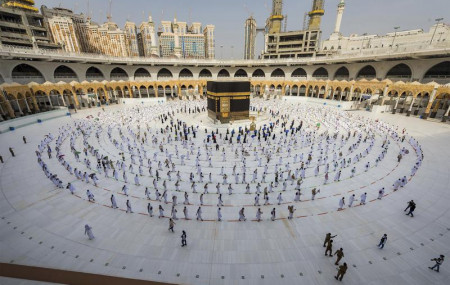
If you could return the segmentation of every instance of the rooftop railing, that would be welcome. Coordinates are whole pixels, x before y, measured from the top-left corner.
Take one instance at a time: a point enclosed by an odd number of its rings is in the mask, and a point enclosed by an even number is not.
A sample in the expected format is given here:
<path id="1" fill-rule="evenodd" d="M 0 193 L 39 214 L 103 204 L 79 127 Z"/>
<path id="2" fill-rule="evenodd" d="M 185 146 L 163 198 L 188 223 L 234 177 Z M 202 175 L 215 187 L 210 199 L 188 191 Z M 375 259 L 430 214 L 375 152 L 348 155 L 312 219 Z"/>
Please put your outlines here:
<path id="1" fill-rule="evenodd" d="M 118 57 L 99 54 L 87 53 L 74 53 L 61 50 L 55 50 L 21 47 L 6 45 L 0 45 L 0 55 L 11 56 L 33 56 L 37 57 L 42 56 L 65 60 L 76 60 L 94 62 L 98 61 L 112 63 L 117 62 L 133 64 L 154 64 L 159 65 L 170 64 L 199 65 L 234 66 L 269 65 L 312 64 L 326 62 L 339 62 L 349 60 L 366 60 L 385 57 L 390 58 L 409 56 L 417 56 L 430 54 L 437 55 L 450 56 L 450 41 L 431 45 L 428 43 L 419 43 L 405 46 L 390 48 L 382 48 L 352 51 L 343 51 L 323 56 L 315 56 L 307 58 L 267 59 L 248 60 L 240 59 L 191 59 L 132 57 Z"/>

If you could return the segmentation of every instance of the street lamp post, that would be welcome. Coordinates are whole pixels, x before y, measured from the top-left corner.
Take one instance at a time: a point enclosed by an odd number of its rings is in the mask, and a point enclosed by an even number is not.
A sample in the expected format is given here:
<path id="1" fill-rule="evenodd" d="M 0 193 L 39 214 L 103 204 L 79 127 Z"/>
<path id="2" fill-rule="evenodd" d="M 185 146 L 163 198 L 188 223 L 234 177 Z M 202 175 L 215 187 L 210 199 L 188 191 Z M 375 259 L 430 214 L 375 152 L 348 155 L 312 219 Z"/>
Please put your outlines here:
<path id="1" fill-rule="evenodd" d="M 395 32 L 394 35 L 393 40 L 391 45 L 392 49 L 394 48 L 394 44 L 396 37 L 397 30 L 401 27 L 396 26 L 398 27 L 394 27 Z"/>
<path id="2" fill-rule="evenodd" d="M 436 32 L 437 28 L 439 24 L 444 18 L 437 18 L 436 20 L 435 18 L 436 24 L 435 29 L 433 33 L 433 35 L 431 39 L 430 44 L 432 43 Z"/>
<path id="3" fill-rule="evenodd" d="M 232 44 L 231 49 L 231 58 L 234 59 L 234 47 Z"/>
<path id="4" fill-rule="evenodd" d="M 223 61 L 223 45 L 220 46 L 221 50 L 221 58 Z"/>

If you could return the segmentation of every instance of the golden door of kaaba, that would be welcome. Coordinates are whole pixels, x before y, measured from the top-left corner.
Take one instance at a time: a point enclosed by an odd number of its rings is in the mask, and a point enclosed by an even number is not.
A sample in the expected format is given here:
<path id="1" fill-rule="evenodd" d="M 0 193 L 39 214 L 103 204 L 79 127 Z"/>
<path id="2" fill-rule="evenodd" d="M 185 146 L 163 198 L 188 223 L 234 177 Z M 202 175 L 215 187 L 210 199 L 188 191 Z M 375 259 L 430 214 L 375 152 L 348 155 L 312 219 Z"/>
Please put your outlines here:
<path id="1" fill-rule="evenodd" d="M 222 123 L 229 123 L 230 121 L 243 120 L 249 119 L 250 97 L 250 81 L 208 81 L 207 86 L 208 116 L 214 120 L 218 120 Z"/>

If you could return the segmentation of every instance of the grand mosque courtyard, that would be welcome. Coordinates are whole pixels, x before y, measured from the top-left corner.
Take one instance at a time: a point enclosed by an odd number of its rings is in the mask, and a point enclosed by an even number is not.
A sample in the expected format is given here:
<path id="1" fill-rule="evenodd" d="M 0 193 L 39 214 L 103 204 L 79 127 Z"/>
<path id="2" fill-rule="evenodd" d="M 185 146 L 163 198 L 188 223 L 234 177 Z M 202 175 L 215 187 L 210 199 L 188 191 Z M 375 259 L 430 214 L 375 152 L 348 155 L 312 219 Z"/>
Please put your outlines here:
<path id="1" fill-rule="evenodd" d="M 0 258 L 2 263 L 18 267 L 23 279 L 1 278 L 0 284 L 41 284 L 37 281 L 27 281 L 28 266 L 64 270 L 59 276 L 74 272 L 176 284 L 333 284 L 337 273 L 336 256 L 326 257 L 324 243 L 327 232 L 333 236 L 332 254 L 342 247 L 344 255 L 338 265 L 348 265 L 342 284 L 448 284 L 450 277 L 448 262 L 444 262 L 439 273 L 429 269 L 439 255 L 450 256 L 450 147 L 450 125 L 433 119 L 423 120 L 401 114 L 346 111 L 336 106 L 297 100 L 251 98 L 251 116 L 255 117 L 256 128 L 250 131 L 250 120 L 218 125 L 208 118 L 205 100 L 184 101 L 174 100 L 131 105 L 125 104 L 82 110 L 67 116 L 23 127 L 1 134 L 0 152 L 4 161 L 0 166 Z M 405 209 L 411 199 L 417 204 L 412 218 Z M 385 233 L 388 237 L 383 249 L 378 246 Z M 186 234 L 187 246 L 181 246 L 183 230 Z M 170 217 L 175 222 L 173 232 L 169 230 Z M 8 151 L 12 146 L 15 157 Z"/>

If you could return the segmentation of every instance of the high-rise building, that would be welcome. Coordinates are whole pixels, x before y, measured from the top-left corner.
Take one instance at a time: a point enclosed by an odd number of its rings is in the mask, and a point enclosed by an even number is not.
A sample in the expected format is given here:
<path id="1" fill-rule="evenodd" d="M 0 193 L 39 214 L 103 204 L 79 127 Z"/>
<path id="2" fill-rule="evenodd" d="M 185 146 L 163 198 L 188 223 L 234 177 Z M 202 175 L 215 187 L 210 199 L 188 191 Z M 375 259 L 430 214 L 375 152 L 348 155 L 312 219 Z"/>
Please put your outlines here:
<path id="1" fill-rule="evenodd" d="M 203 32 L 205 41 L 205 58 L 208 59 L 214 59 L 215 57 L 215 45 L 214 34 L 215 26 L 213 25 L 208 25 L 204 28 Z"/>
<path id="2" fill-rule="evenodd" d="M 256 20 L 251 16 L 246 20 L 245 25 L 245 42 L 244 55 L 244 59 L 254 59 L 255 53 L 256 30 L 257 29 Z"/>
<path id="3" fill-rule="evenodd" d="M 140 55 L 139 52 L 138 42 L 137 35 L 136 27 L 135 23 L 127 21 L 125 24 L 125 30 L 127 43 L 128 51 L 128 55 L 132 57 L 137 57 Z"/>
<path id="4" fill-rule="evenodd" d="M 312 57 L 318 50 L 321 32 L 320 29 L 321 18 L 324 13 L 323 6 L 323 0 L 313 0 L 312 10 L 308 14 L 310 18 L 308 28 L 305 30 L 291 31 L 281 31 L 282 20 L 285 19 L 282 13 L 283 0 L 272 0 L 272 13 L 266 22 L 265 43 L 265 47 L 261 57 L 266 59 Z"/>
<path id="5" fill-rule="evenodd" d="M 0 40 L 1 44 L 6 45 L 34 48 L 55 49 L 60 49 L 59 45 L 53 43 L 46 23 L 43 16 L 37 13 L 39 10 L 34 7 L 34 1 L 30 0 L 18 0 L 16 1 L 3 1 L 2 6 L 0 9 Z"/>
<path id="6" fill-rule="evenodd" d="M 151 16 L 150 15 L 148 22 L 142 22 L 140 26 L 139 27 L 139 32 L 138 37 L 140 53 L 141 55 L 146 57 L 157 56 L 159 55 L 157 43 L 154 23 Z"/>
<path id="7" fill-rule="evenodd" d="M 88 31 L 89 31 L 85 16 L 81 13 L 82 14 L 75 14 L 72 10 L 64 8 L 59 7 L 49 8 L 44 5 L 41 8 L 41 12 L 46 22 L 50 22 L 48 19 L 55 17 L 61 17 L 70 18 L 73 24 L 77 40 L 80 48 L 80 52 L 92 52 L 92 48 L 88 41 Z"/>
<path id="8" fill-rule="evenodd" d="M 119 57 L 129 57 L 129 49 L 128 45 L 126 32 L 120 29 L 119 28 L 116 23 L 112 22 L 110 17 L 108 17 L 108 22 L 101 25 L 99 25 L 94 22 L 91 22 L 89 18 L 87 22 L 88 34 L 88 41 L 91 48 L 91 52 L 96 53 Z"/>
<path id="9" fill-rule="evenodd" d="M 160 53 L 162 57 L 203 58 L 214 58 L 214 25 L 208 25 L 202 32 L 201 23 L 194 22 L 188 29 L 187 22 L 178 22 L 175 18 L 173 22 L 167 21 L 162 21 L 158 32 L 159 40 Z"/>
<path id="10" fill-rule="evenodd" d="M 54 42 L 62 46 L 63 49 L 68 52 L 72 52 L 79 53 L 80 51 L 80 46 L 76 34 L 75 28 L 73 22 L 71 18 L 67 17 L 56 16 L 48 19 L 48 23 L 52 36 Z"/>

